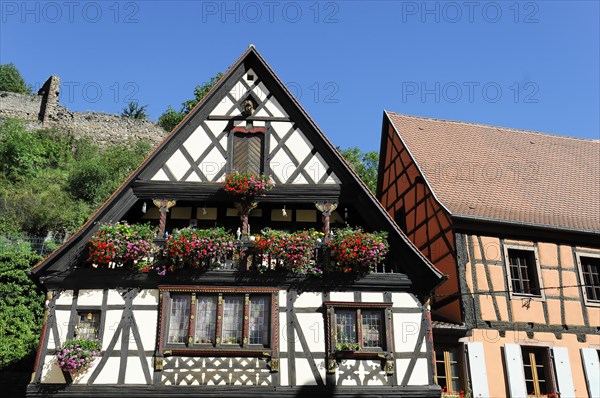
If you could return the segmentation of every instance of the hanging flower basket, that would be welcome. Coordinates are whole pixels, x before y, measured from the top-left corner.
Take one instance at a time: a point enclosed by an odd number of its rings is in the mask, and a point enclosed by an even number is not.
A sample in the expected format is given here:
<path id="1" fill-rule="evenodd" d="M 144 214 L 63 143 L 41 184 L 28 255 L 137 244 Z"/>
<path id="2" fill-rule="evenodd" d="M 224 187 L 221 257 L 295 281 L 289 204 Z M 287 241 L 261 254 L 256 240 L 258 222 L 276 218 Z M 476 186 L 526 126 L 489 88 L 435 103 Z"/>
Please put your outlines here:
<path id="1" fill-rule="evenodd" d="M 113 224 L 103 224 L 88 242 L 89 251 L 88 262 L 95 268 L 101 267 L 110 268 L 116 268 L 125 266 L 137 269 L 142 269 L 148 267 L 152 262 L 157 249 L 153 242 L 156 232 L 156 228 L 148 224 L 136 224 L 130 225 L 125 222 Z"/>
<path id="2" fill-rule="evenodd" d="M 327 244 L 331 251 L 332 258 L 335 262 L 335 270 L 347 273 L 355 272 L 361 274 L 372 272 L 376 269 L 377 265 L 383 261 L 389 249 L 386 232 L 367 233 L 360 229 L 345 228 L 336 230 L 330 241 Z"/>
<path id="3" fill-rule="evenodd" d="M 226 175 L 223 189 L 227 192 L 240 198 L 245 202 L 250 202 L 257 197 L 261 196 L 265 196 L 265 194 L 275 186 L 275 183 L 270 176 L 262 175 L 255 175 L 251 173 L 247 173 L 239 174 L 235 173 Z"/>
<path id="4" fill-rule="evenodd" d="M 67 340 L 60 349 L 56 352 L 56 356 L 59 366 L 62 371 L 74 374 L 88 369 L 92 364 L 95 358 L 100 355 L 101 348 L 99 342 L 91 340 L 81 339 L 75 339 L 71 340 Z"/>
<path id="5" fill-rule="evenodd" d="M 219 227 L 208 229 L 200 229 L 189 227 L 174 232 L 167 240 L 164 251 L 164 257 L 166 264 L 158 265 L 159 274 L 164 274 L 169 268 L 174 269 L 187 267 L 201 269 L 206 269 L 215 262 L 219 261 L 223 262 L 231 258 L 234 252 L 234 235 L 223 228 Z"/>

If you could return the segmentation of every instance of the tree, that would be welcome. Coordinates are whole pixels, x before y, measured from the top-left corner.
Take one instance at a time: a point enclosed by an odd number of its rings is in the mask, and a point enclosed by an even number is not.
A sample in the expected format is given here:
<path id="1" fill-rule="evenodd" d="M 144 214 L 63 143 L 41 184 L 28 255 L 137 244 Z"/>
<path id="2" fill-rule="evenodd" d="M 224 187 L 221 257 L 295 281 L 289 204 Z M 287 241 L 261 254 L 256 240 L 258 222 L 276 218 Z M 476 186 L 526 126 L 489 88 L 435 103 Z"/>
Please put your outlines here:
<path id="1" fill-rule="evenodd" d="M 363 152 L 357 147 L 350 148 L 342 150 L 338 147 L 342 155 L 355 171 L 371 191 L 375 195 L 377 184 L 377 180 L 379 160 L 379 155 L 377 151 Z"/>
<path id="2" fill-rule="evenodd" d="M 31 94 L 31 89 L 25 82 L 21 74 L 13 63 L 8 64 L 0 64 L 0 91 L 5 91 L 23 94 Z"/>
<path id="3" fill-rule="evenodd" d="M 148 105 L 141 106 L 136 102 L 130 102 L 127 106 L 122 109 L 121 115 L 122 117 L 134 119 L 139 120 L 147 120 L 148 116 L 145 111 Z"/>
<path id="4" fill-rule="evenodd" d="M 37 347 L 43 311 L 44 295 L 27 276 L 26 272 L 42 258 L 33 252 L 28 244 L 17 244 L 0 237 L 0 370 L 34 353 Z"/>
<path id="5" fill-rule="evenodd" d="M 166 130 L 168 131 L 172 131 L 194 107 L 199 102 L 203 99 L 224 74 L 219 72 L 216 76 L 212 77 L 209 81 L 195 87 L 194 92 L 194 98 L 183 102 L 180 111 L 177 111 L 170 105 L 165 112 L 159 117 L 158 124 Z"/>

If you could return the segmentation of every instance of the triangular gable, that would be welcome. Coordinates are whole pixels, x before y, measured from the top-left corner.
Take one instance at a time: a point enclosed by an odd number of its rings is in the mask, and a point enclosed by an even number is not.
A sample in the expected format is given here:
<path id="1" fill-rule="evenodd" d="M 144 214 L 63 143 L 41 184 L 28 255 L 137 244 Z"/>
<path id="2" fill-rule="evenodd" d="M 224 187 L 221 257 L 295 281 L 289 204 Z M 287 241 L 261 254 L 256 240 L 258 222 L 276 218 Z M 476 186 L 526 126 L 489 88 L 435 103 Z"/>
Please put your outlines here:
<path id="1" fill-rule="evenodd" d="M 426 294 L 444 280 L 443 275 L 414 247 L 363 183 L 255 49 L 252 45 L 225 74 L 207 95 L 128 178 L 83 227 L 73 237 L 34 268 L 31 273 L 36 277 L 66 272 L 78 261 L 88 239 L 101 223 L 120 220 L 138 199 L 132 188 L 141 182 L 184 185 L 197 184 L 203 187 L 219 182 L 230 168 L 227 135 L 231 128 L 262 128 L 270 132 L 265 147 L 269 158 L 265 171 L 273 176 L 280 185 L 334 186 L 341 189 L 341 195 L 351 199 L 372 228 L 388 231 L 392 252 L 403 273 L 410 277 L 419 293 Z M 250 95 L 256 101 L 254 119 L 250 127 L 242 116 L 240 102 Z M 256 75 L 253 84 L 247 78 L 249 71 Z M 216 166 L 207 170 L 209 160 Z"/>

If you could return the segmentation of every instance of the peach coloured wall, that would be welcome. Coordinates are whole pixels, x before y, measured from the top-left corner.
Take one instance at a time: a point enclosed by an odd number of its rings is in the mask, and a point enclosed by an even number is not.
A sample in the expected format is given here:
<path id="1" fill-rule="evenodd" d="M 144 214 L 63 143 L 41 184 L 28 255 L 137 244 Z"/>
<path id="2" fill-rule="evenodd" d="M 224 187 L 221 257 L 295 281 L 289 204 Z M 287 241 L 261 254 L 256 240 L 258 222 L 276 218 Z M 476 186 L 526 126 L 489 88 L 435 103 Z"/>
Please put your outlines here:
<path id="1" fill-rule="evenodd" d="M 426 185 L 422 182 L 417 182 L 417 177 L 422 177 L 421 173 L 393 128 L 388 124 L 386 128 L 388 134 L 384 138 L 385 151 L 380 161 L 383 166 L 380 191 L 378 195 L 381 202 L 391 216 L 400 224 L 395 215 L 404 207 L 406 218 L 406 234 L 409 238 L 420 250 L 440 271 L 449 276 L 448 280 L 440 287 L 436 291 L 440 299 L 458 292 L 459 286 L 457 275 L 455 241 L 450 218 L 446 212 L 437 202 Z M 461 309 L 459 300 L 456 300 L 434 311 L 438 315 L 451 322 L 462 323 Z M 435 298 L 432 305 L 435 309 Z"/>
<path id="2" fill-rule="evenodd" d="M 576 334 L 563 333 L 561 339 L 557 339 L 554 333 L 548 333 L 536 332 L 530 340 L 524 331 L 507 331 L 504 337 L 500 337 L 498 331 L 486 329 L 487 330 L 474 329 L 471 336 L 461 339 L 462 342 L 483 342 L 490 397 L 503 397 L 508 396 L 502 347 L 506 344 L 515 344 L 532 346 L 559 347 L 566 347 L 569 351 L 569 357 L 576 397 L 581 398 L 589 397 L 586 384 L 584 370 L 580 352 L 581 348 L 595 347 L 600 349 L 600 335 L 586 335 L 586 343 L 578 342 Z"/>
<path id="3" fill-rule="evenodd" d="M 475 299 L 480 309 L 480 319 L 486 321 L 538 323 L 545 325 L 556 325 L 559 329 L 563 325 L 600 327 L 600 306 L 586 304 L 582 296 L 582 290 L 578 285 L 582 284 L 576 263 L 575 253 L 600 253 L 599 249 L 578 247 L 541 242 L 506 240 L 486 236 L 466 235 L 466 247 L 468 258 L 466 265 L 466 278 L 469 292 L 476 292 Z M 518 245 L 535 249 L 539 260 L 544 298 L 527 300 L 522 297 L 510 297 L 508 279 L 508 270 L 505 265 L 503 245 Z"/>

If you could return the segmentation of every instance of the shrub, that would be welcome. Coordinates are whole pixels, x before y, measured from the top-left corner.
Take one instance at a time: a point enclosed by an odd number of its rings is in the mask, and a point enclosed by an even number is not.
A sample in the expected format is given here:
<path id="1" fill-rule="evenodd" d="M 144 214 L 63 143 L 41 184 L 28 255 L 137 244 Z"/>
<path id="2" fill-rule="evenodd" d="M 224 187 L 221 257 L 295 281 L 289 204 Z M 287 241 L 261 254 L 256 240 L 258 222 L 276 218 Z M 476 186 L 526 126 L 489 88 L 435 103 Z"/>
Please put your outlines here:
<path id="1" fill-rule="evenodd" d="M 25 273 L 42 258 L 34 253 L 27 244 L 15 244 L 0 237 L 0 369 L 4 369 L 10 365 L 14 364 L 34 353 L 38 345 L 44 301 L 44 295 Z"/>

